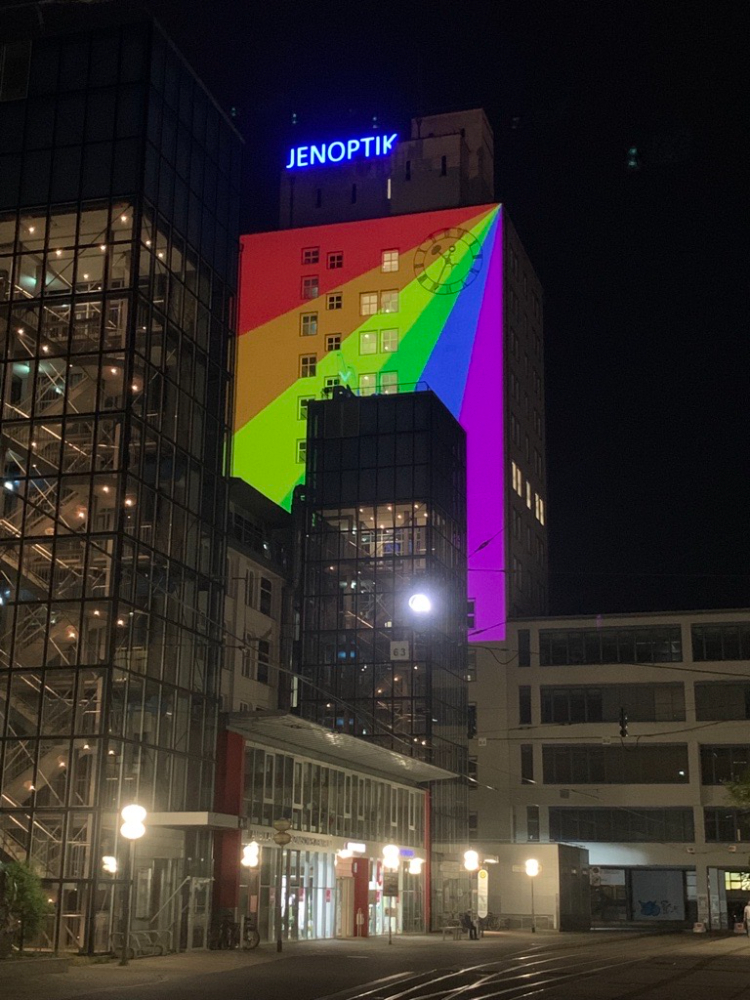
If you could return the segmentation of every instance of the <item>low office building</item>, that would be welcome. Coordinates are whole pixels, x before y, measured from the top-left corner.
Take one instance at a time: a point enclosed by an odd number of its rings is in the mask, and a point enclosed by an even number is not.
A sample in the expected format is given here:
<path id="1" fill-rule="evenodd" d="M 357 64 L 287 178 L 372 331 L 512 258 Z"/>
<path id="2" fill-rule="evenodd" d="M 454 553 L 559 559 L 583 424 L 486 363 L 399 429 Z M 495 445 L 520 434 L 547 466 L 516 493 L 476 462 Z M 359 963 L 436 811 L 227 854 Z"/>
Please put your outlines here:
<path id="1" fill-rule="evenodd" d="M 722 783 L 747 773 L 750 763 L 747 721 L 750 716 L 750 612 L 745 610 L 516 620 L 510 624 L 508 644 L 489 643 L 477 649 L 471 688 L 477 714 L 477 732 L 471 743 L 475 784 L 472 810 L 477 840 L 486 851 L 501 855 L 506 845 L 525 844 L 530 855 L 548 843 L 574 845 L 589 851 L 592 918 L 595 923 L 703 922 L 710 930 L 728 928 L 747 897 L 750 880 L 750 811 L 733 805 Z M 490 908 L 508 914 L 529 912 L 523 882 L 500 897 L 490 895 Z M 544 905 L 553 917 L 556 900 L 552 893 Z"/>

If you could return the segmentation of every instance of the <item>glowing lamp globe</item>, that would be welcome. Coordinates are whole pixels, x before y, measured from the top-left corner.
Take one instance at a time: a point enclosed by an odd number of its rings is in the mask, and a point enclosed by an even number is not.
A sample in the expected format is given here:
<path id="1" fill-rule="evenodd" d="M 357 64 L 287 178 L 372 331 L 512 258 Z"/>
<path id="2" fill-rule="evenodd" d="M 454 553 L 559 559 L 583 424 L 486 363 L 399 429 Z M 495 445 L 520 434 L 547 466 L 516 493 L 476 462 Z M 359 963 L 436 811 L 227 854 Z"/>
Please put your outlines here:
<path id="1" fill-rule="evenodd" d="M 412 611 L 418 614 L 428 614 L 432 609 L 432 603 L 429 597 L 423 593 L 416 593 L 411 596 L 408 601 L 408 605 Z"/>

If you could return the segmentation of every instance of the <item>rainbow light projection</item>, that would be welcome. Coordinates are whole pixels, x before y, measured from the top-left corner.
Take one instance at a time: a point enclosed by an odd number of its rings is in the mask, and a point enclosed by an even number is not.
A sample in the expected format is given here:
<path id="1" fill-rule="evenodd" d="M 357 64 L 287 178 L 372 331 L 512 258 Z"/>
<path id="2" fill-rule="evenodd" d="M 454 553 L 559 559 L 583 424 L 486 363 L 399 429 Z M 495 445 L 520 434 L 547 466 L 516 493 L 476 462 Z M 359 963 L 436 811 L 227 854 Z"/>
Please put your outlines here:
<path id="1" fill-rule="evenodd" d="M 303 479 L 304 467 L 297 462 L 297 443 L 305 438 L 303 400 L 321 397 L 327 380 L 338 379 L 357 389 L 360 376 L 395 372 L 402 388 L 421 381 L 434 390 L 467 431 L 467 484 L 469 573 L 468 594 L 475 602 L 475 638 L 482 641 L 505 638 L 505 591 L 502 270 L 502 213 L 499 204 L 245 236 L 243 242 L 232 472 L 289 510 L 294 487 Z M 398 328 L 398 348 L 393 352 L 361 355 L 360 332 Z M 360 293 L 399 290 L 398 312 L 360 316 Z M 451 259 L 440 253 L 446 242 L 433 236 L 450 228 L 470 235 L 454 241 Z M 381 268 L 381 250 L 398 249 L 398 271 L 384 273 Z M 302 278 L 318 276 L 318 297 L 302 300 Z M 318 333 L 301 336 L 303 314 L 318 312 Z M 299 378 L 302 355 L 317 355 L 316 375 Z M 326 352 L 326 335 L 341 334 L 340 349 Z M 329 310 L 327 294 L 341 292 L 341 309 Z M 343 267 L 330 269 L 328 254 L 342 254 Z M 302 264 L 318 249 L 318 262 Z"/>

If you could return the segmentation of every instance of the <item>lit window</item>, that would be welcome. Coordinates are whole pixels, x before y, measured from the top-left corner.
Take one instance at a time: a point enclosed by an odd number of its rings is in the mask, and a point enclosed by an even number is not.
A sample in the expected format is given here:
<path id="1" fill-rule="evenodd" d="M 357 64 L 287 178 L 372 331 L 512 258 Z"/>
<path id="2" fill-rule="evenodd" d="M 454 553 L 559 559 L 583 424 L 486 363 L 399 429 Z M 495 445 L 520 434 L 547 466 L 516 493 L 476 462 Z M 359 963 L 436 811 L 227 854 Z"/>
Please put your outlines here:
<path id="1" fill-rule="evenodd" d="M 359 386 L 360 396 L 372 395 L 376 389 L 376 374 L 372 373 L 359 375 Z"/>
<path id="2" fill-rule="evenodd" d="M 526 486 L 526 503 L 528 508 L 531 509 L 532 505 L 532 492 L 530 483 L 527 479 Z"/>
<path id="3" fill-rule="evenodd" d="M 381 293 L 381 311 L 384 313 L 394 313 L 399 311 L 399 294 L 398 290 L 386 290 Z"/>
<path id="4" fill-rule="evenodd" d="M 310 355 L 304 355 L 300 356 L 300 377 L 312 377 L 316 375 L 317 360 L 317 356 L 314 354 Z"/>
<path id="5" fill-rule="evenodd" d="M 385 329 L 381 331 L 381 351 L 387 353 L 396 351 L 398 347 L 398 329 Z"/>
<path id="6" fill-rule="evenodd" d="M 313 299 L 317 297 L 319 293 L 319 281 L 318 276 L 304 276 L 302 279 L 302 290 L 301 294 L 303 299 Z"/>
<path id="7" fill-rule="evenodd" d="M 399 250 L 386 250 L 382 252 L 381 267 L 382 272 L 396 272 L 399 268 Z"/>
<path id="8" fill-rule="evenodd" d="M 381 392 L 384 394 L 394 394 L 398 392 L 398 372 L 382 372 L 380 382 Z"/>
<path id="9" fill-rule="evenodd" d="M 302 420 L 306 420 L 308 415 L 307 410 L 309 402 L 313 401 L 313 397 L 303 396 L 305 397 L 299 397 L 298 402 L 298 419 Z"/>
<path id="10" fill-rule="evenodd" d="M 296 463 L 305 465 L 306 460 L 306 452 L 307 444 L 306 440 L 297 440 L 297 450 Z"/>
<path id="11" fill-rule="evenodd" d="M 309 336 L 316 335 L 318 331 L 318 313 L 305 313 L 301 315 L 301 323 L 300 332 L 302 336 Z"/>
<path id="12" fill-rule="evenodd" d="M 375 315 L 378 310 L 378 296 L 377 292 L 366 292 L 360 294 L 360 314 L 364 316 L 369 315 Z"/>
<path id="13" fill-rule="evenodd" d="M 545 524 L 545 504 L 544 500 L 540 496 L 539 501 L 539 515 L 538 515 L 540 523 L 543 525 Z"/>
<path id="14" fill-rule="evenodd" d="M 341 345 L 341 334 L 334 334 L 330 335 L 327 335 L 325 339 L 325 348 L 327 352 L 339 350 Z"/>
<path id="15" fill-rule="evenodd" d="M 335 293 L 331 293 L 327 295 L 326 306 L 328 310 L 341 310 L 343 303 L 343 296 L 341 292 L 337 292 Z"/>
<path id="16" fill-rule="evenodd" d="M 377 353 L 377 348 L 378 336 L 376 331 L 364 331 L 360 333 L 360 355 L 374 354 Z"/>
<path id="17" fill-rule="evenodd" d="M 343 267 L 343 252 L 337 252 L 328 252 L 327 259 L 327 263 L 328 269 L 339 269 Z"/>
<path id="18" fill-rule="evenodd" d="M 515 462 L 511 462 L 512 470 L 512 485 L 514 490 L 519 496 L 523 496 L 523 477 L 520 469 Z"/>
<path id="19" fill-rule="evenodd" d="M 308 247 L 302 249 L 302 265 L 308 265 L 317 264 L 319 261 L 319 247 Z"/>

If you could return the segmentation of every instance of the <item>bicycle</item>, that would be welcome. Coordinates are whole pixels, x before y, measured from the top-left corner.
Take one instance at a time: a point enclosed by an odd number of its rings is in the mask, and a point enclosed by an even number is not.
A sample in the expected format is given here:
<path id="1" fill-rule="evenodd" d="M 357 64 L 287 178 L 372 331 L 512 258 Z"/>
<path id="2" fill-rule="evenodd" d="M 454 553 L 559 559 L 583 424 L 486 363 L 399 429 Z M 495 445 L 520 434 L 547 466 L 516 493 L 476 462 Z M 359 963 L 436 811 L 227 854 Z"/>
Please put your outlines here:
<path id="1" fill-rule="evenodd" d="M 255 924 L 255 917 L 251 915 L 245 918 L 243 933 L 243 938 L 242 947 L 246 950 L 252 950 L 259 946 L 260 940 L 260 935 Z"/>

